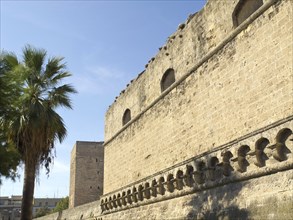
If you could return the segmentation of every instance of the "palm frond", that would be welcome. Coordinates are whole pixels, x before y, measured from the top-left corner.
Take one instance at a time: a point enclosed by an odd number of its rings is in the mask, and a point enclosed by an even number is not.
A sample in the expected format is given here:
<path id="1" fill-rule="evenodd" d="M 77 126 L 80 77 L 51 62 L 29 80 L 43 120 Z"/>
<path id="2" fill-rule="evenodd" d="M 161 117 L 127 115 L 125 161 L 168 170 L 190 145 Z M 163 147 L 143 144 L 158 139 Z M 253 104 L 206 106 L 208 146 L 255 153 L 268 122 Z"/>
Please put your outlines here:
<path id="1" fill-rule="evenodd" d="M 52 108 L 55 108 L 60 106 L 63 107 L 72 108 L 72 104 L 69 95 L 77 92 L 76 91 L 72 86 L 68 84 L 64 84 L 64 85 L 54 88 L 49 92 L 48 101 Z"/>
<path id="2" fill-rule="evenodd" d="M 10 71 L 19 64 L 17 57 L 14 53 L 5 52 L 1 52 L 0 55 L 0 74 L 2 75 L 7 72 Z"/>
<path id="3" fill-rule="evenodd" d="M 51 81 L 53 84 L 57 84 L 59 82 L 63 79 L 72 75 L 71 73 L 64 71 L 66 72 L 61 72 L 51 79 Z"/>
<path id="4" fill-rule="evenodd" d="M 62 62 L 64 58 L 62 57 L 54 57 L 49 59 L 44 72 L 44 77 L 50 79 L 56 74 L 57 74 L 64 69 L 66 69 L 66 64 L 64 63 L 60 63 Z"/>
<path id="5" fill-rule="evenodd" d="M 32 45 L 28 45 L 24 47 L 23 52 L 23 56 L 24 64 L 32 70 L 37 71 L 35 72 L 40 73 L 42 69 L 47 52 L 43 49 L 37 49 L 31 46 Z"/>

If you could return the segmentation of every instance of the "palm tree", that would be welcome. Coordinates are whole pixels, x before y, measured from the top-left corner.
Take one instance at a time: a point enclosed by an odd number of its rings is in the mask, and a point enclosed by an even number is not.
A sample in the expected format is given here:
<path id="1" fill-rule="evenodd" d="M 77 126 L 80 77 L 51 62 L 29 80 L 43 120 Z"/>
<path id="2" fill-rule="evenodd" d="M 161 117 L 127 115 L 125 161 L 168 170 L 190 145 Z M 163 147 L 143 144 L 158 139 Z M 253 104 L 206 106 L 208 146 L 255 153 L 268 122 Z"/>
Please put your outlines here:
<path id="1" fill-rule="evenodd" d="M 71 108 L 72 107 L 69 95 L 76 92 L 74 88 L 68 84 L 60 85 L 61 81 L 65 78 L 71 75 L 67 70 L 62 58 L 53 57 L 49 59 L 45 66 L 46 51 L 42 49 L 37 49 L 30 46 L 26 46 L 23 51 L 23 62 L 18 62 L 16 57 L 13 58 L 17 61 L 8 73 L 14 81 L 18 81 L 20 88 L 19 97 L 14 101 L 13 106 L 14 112 L 13 117 L 6 121 L 9 140 L 8 141 L 13 143 L 19 151 L 22 160 L 24 164 L 24 174 L 23 197 L 21 211 L 21 220 L 27 220 L 32 219 L 32 210 L 34 190 L 36 176 L 41 166 L 45 167 L 49 173 L 49 166 L 54 156 L 53 152 L 54 144 L 58 139 L 61 144 L 66 135 L 66 129 L 63 121 L 59 114 L 54 110 L 59 107 Z"/>

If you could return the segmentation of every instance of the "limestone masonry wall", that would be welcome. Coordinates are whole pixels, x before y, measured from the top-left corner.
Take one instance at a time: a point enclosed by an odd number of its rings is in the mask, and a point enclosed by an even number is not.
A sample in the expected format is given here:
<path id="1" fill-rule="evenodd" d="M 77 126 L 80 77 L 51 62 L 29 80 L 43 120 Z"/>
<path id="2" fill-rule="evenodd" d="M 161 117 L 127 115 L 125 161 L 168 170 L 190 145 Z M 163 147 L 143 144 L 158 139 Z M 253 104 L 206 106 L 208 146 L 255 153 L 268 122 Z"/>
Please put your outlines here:
<path id="1" fill-rule="evenodd" d="M 160 220 L 160 216 L 155 211 L 161 202 L 170 207 L 166 211 L 166 215 L 187 218 L 192 217 L 201 218 L 201 213 L 205 212 L 204 219 L 210 219 L 206 214 L 213 213 L 223 217 L 233 217 L 238 213 L 240 219 L 245 219 L 253 217 L 264 219 L 274 218 L 274 216 L 269 217 L 268 213 L 275 213 L 276 216 L 292 216 L 293 212 L 292 194 L 293 184 L 292 180 L 293 158 L 293 117 L 282 120 L 243 136 L 222 146 L 218 146 L 213 149 L 202 154 L 176 164 L 161 171 L 136 182 L 104 195 L 101 198 L 101 205 L 104 215 L 116 216 L 128 209 L 132 209 L 143 206 L 148 206 L 141 209 L 142 214 L 139 217 L 145 216 L 147 210 L 151 211 L 154 207 L 154 214 Z M 264 208 L 271 211 L 255 210 L 253 206 L 263 202 L 254 196 L 253 200 L 246 200 L 242 202 L 250 201 L 251 205 L 244 207 L 241 204 L 241 194 L 245 198 L 244 194 L 251 191 L 253 196 L 255 188 L 260 190 L 257 194 L 258 197 L 268 197 Z M 189 201 L 190 205 L 183 203 L 177 210 L 173 210 L 169 204 L 174 204 L 172 200 L 189 194 L 194 194 L 206 203 L 195 203 Z M 283 192 L 281 194 L 271 188 L 271 184 L 267 182 L 261 183 L 261 180 L 252 180 L 255 179 L 271 179 L 275 188 L 276 187 Z M 275 207 L 275 200 L 280 201 L 284 200 L 283 195 L 287 199 L 282 203 L 282 208 Z M 135 210 L 131 210 L 123 219 L 128 219 L 129 216 L 134 216 Z M 194 212 L 191 217 L 186 211 L 191 205 Z M 277 215 L 280 209 L 284 209 L 281 215 Z M 291 170 L 290 174 L 286 176 L 287 170 Z M 211 188 L 216 194 L 208 192 Z M 266 184 L 268 188 L 262 189 Z M 263 178 L 266 176 L 271 176 L 268 178 Z M 279 181 L 286 183 L 285 185 Z M 280 175 L 277 173 L 284 173 Z M 234 190 L 236 186 L 237 191 Z"/>
<path id="2" fill-rule="evenodd" d="M 174 196 L 170 199 L 146 205 L 139 205 L 130 209 L 127 209 L 110 214 L 101 216 L 103 220 L 117 220 L 121 219 L 134 220 L 142 219 L 175 220 L 192 220 L 199 219 L 203 220 L 218 219 L 224 219 L 233 220 L 238 219 L 285 220 L 292 219 L 293 200 L 292 187 L 293 170 L 286 171 L 241 182 L 236 182 L 220 187 L 212 188 L 192 194 L 179 197 Z"/>
<path id="3" fill-rule="evenodd" d="M 120 95 L 114 104 L 109 108 L 106 114 L 105 133 L 105 141 L 111 138 L 115 133 L 121 129 L 121 118 L 126 108 L 130 108 L 133 117 L 137 115 L 157 98 L 161 95 L 160 82 L 163 73 L 169 68 L 173 68 L 176 73 L 176 79 L 178 79 L 191 69 L 197 61 L 198 61 L 225 38 L 229 32 L 233 31 L 233 23 L 231 17 L 232 13 L 237 1 L 208 1 L 203 9 L 195 14 L 190 16 L 184 24 L 177 31 L 170 36 L 165 45 L 162 46 L 156 56 L 150 60 L 145 71 L 136 78 Z"/>
<path id="4" fill-rule="evenodd" d="M 164 96 L 161 96 L 160 81 L 163 74 L 169 68 L 174 68 L 176 81 L 190 70 L 204 55 L 211 52 L 222 40 L 235 32 L 233 25 L 232 13 L 238 1 L 209 1 L 203 10 L 195 15 L 184 28 L 177 31 L 166 46 L 167 50 L 163 47 L 153 62 L 149 63 L 146 71 L 127 88 L 110 108 L 106 114 L 105 149 L 105 169 L 104 192 L 108 193 L 123 186 L 139 180 L 182 161 L 205 152 L 251 132 L 292 115 L 293 80 L 292 71 L 292 1 L 283 0 L 275 3 L 262 13 L 245 28 L 229 40 L 208 59 L 195 69 L 190 75 Z M 122 128 L 122 119 L 123 113 L 127 108 L 131 110 L 132 120 Z M 264 1 L 264 6 L 272 1 Z M 156 98 L 156 102 L 149 106 Z"/>
<path id="5" fill-rule="evenodd" d="M 37 218 L 35 219 L 40 220 L 77 220 L 86 219 L 97 220 L 101 220 L 101 218 L 96 218 L 96 216 L 99 216 L 101 212 L 100 205 L 99 207 L 100 202 L 98 199 L 97 201 L 78 206 L 79 207 L 72 208 L 52 214 L 43 217 Z"/>

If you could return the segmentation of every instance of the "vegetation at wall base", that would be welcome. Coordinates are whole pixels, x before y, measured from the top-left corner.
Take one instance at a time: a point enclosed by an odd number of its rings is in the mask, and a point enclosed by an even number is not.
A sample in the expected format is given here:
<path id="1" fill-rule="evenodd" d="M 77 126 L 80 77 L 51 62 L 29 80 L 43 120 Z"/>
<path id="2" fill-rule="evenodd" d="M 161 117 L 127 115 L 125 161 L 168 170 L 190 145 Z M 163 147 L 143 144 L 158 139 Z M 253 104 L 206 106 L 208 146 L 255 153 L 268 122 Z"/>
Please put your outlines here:
<path id="1" fill-rule="evenodd" d="M 51 214 L 51 210 L 47 207 L 41 207 L 43 208 L 39 208 L 34 217 L 35 218 L 42 217 L 46 215 Z"/>
<path id="2" fill-rule="evenodd" d="M 65 210 L 66 209 L 68 209 L 69 205 L 69 198 L 68 196 L 64 198 L 63 198 L 58 202 L 56 206 L 52 211 L 52 213 L 53 213 Z"/>

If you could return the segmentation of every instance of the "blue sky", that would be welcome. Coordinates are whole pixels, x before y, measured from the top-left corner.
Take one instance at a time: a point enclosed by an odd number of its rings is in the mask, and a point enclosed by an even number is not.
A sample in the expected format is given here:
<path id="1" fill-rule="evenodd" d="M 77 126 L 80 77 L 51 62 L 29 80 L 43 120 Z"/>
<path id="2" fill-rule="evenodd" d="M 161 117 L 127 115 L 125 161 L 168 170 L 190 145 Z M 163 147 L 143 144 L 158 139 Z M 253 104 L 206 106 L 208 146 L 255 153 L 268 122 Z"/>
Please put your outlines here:
<path id="1" fill-rule="evenodd" d="M 155 56 L 159 48 L 165 43 L 168 36 L 175 32 L 179 24 L 185 22 L 189 14 L 195 13 L 204 6 L 206 0 L 150 1 L 100 1 L 96 0 L 86 1 L 28 1 L 19 1 L 0 0 L 1 4 L 0 31 L 0 46 L 2 50 L 14 52 L 20 57 L 22 49 L 27 43 L 36 47 L 46 49 L 49 56 L 64 56 L 68 69 L 73 75 L 67 82 L 73 84 L 78 91 L 72 98 L 74 110 L 59 109 L 59 113 L 64 118 L 68 132 L 66 140 L 61 144 L 57 144 L 56 152 L 57 156 L 54 161 L 49 177 L 45 176 L 45 171 L 41 170 L 39 180 L 35 189 L 35 197 L 63 197 L 69 194 L 70 151 L 77 140 L 86 141 L 104 141 L 104 116 L 108 107 L 131 80 L 144 70 L 145 65 L 151 57 Z M 20 169 L 21 178 L 14 183 L 6 179 L 0 189 L 0 196 L 20 195 L 22 191 L 22 170 Z"/>

